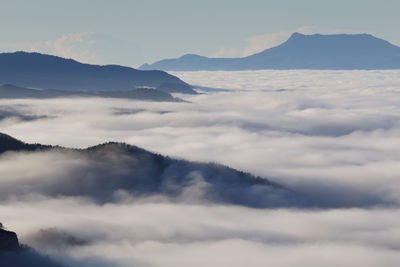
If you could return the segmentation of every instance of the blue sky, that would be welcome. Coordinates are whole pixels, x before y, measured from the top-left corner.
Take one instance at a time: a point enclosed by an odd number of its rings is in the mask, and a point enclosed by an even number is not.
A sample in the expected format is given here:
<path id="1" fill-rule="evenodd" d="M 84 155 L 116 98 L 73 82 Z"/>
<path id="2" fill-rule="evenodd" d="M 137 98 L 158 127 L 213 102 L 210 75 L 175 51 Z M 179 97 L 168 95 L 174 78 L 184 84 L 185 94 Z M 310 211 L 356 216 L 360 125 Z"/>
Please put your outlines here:
<path id="1" fill-rule="evenodd" d="M 53 0 L 2 0 L 0 12 L 0 51 L 28 50 L 74 58 L 81 61 L 100 64 L 114 63 L 136 67 L 144 63 L 166 58 L 177 57 L 187 53 L 192 53 L 208 56 L 243 56 L 260 51 L 284 41 L 292 32 L 297 31 L 305 33 L 365 33 L 370 33 L 400 45 L 400 17 L 398 13 L 400 9 L 400 0 L 337 0 L 333 1 L 317 0 L 290 0 L 270 1 L 249 0 L 245 1 L 229 0 L 204 0 L 200 1 L 166 0 L 127 1 L 123 0 L 104 1 L 74 0 L 63 1 Z"/>

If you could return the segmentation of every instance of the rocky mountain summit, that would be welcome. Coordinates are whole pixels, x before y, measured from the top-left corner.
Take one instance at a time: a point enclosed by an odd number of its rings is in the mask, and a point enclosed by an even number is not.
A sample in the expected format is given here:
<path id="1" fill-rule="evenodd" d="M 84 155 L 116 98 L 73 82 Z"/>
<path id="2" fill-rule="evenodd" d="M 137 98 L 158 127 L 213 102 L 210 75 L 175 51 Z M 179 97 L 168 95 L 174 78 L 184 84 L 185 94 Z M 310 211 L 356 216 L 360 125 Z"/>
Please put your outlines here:
<path id="1" fill-rule="evenodd" d="M 5 230 L 2 224 L 0 222 L 0 251 L 17 251 L 21 249 L 18 239 L 17 234 L 13 232 Z"/>

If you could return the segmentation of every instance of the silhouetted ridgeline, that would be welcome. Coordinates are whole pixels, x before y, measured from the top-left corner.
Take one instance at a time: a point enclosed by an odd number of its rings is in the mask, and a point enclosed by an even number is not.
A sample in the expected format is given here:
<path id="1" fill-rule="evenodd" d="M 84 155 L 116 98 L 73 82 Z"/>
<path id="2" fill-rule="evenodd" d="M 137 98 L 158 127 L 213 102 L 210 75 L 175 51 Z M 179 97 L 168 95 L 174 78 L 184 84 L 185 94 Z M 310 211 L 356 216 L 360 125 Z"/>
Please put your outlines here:
<path id="1" fill-rule="evenodd" d="M 48 257 L 41 255 L 32 249 L 24 246 L 20 246 L 16 233 L 9 231 L 5 230 L 0 226 L 0 266 L 3 267 L 63 267 L 56 263 Z"/>
<path id="2" fill-rule="evenodd" d="M 13 151 L 32 151 L 39 150 L 43 153 L 56 153 L 48 158 L 53 159 L 58 154 L 79 162 L 76 166 L 67 168 L 61 173 L 56 169 L 49 178 L 41 177 L 24 181 L 24 187 L 19 187 L 11 183 L 2 184 L 0 179 L 0 200 L 35 193 L 51 197 L 60 196 L 83 196 L 100 203 L 119 201 L 128 196 L 136 198 L 144 198 L 158 195 L 170 201 L 205 203 L 222 203 L 242 205 L 259 208 L 285 206 L 299 206 L 307 204 L 305 199 L 297 194 L 267 180 L 231 168 L 216 164 L 206 164 L 174 159 L 155 154 L 134 146 L 120 143 L 108 143 L 81 150 L 30 144 L 26 144 L 1 133 L 0 138 L 0 152 Z M 43 166 L 51 167 L 51 163 L 43 161 Z M 15 177 L 16 183 L 19 178 Z"/>
<path id="3" fill-rule="evenodd" d="M 9 84 L 4 85 L 0 85 L 0 99 L 19 99 L 24 98 L 41 99 L 45 99 L 67 97 L 91 97 L 112 98 L 131 99 L 135 100 L 179 102 L 184 101 L 173 96 L 167 92 L 156 89 L 148 88 L 138 88 L 130 90 L 118 91 L 72 91 L 48 89 L 41 90 L 39 89 L 35 89 L 25 88 Z"/>
<path id="4" fill-rule="evenodd" d="M 5 152 L 8 151 L 33 151 L 49 149 L 53 148 L 52 146 L 37 144 L 28 144 L 14 138 L 8 135 L 1 133 L 0 134 L 0 154 Z"/>
<path id="5" fill-rule="evenodd" d="M 143 71 L 127 67 L 115 65 L 108 65 L 102 66 L 98 65 L 84 64 L 71 59 L 67 59 L 59 57 L 36 53 L 17 52 L 13 53 L 0 53 L 0 84 L 14 84 L 20 86 L 34 88 L 85 91 L 110 91 L 131 90 L 137 87 L 157 87 L 164 84 L 170 85 L 168 92 L 193 93 L 192 87 L 178 78 L 163 71 Z M 175 85 L 180 88 L 174 90 Z"/>
<path id="6" fill-rule="evenodd" d="M 273 69 L 356 69 L 400 69 L 400 47 L 394 45 L 384 40 L 380 39 L 368 34 L 346 34 L 324 35 L 319 34 L 305 35 L 298 33 L 294 33 L 287 41 L 278 46 L 268 49 L 256 54 L 241 58 L 209 58 L 192 54 L 188 54 L 176 59 L 167 59 L 156 62 L 152 64 L 144 64 L 139 68 L 145 70 L 155 69 L 162 70 L 186 71 L 201 70 L 250 70 Z"/>
<path id="7" fill-rule="evenodd" d="M 8 231 L 4 229 L 3 228 L 2 224 L 0 222 L 0 251 L 17 251 L 21 249 L 19 243 L 17 236 L 14 232 Z"/>

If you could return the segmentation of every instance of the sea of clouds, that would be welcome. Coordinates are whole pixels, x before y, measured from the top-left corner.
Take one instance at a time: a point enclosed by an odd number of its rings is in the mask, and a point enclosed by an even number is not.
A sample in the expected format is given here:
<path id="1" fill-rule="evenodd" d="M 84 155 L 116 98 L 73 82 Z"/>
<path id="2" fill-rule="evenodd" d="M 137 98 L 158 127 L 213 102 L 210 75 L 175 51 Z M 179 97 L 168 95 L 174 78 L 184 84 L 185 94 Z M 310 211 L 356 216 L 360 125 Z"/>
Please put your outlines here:
<path id="1" fill-rule="evenodd" d="M 183 80 L 198 87 L 202 94 L 190 96 L 178 95 L 188 101 L 181 103 L 167 103 L 101 99 L 0 100 L 0 131 L 28 142 L 82 148 L 108 141 L 121 141 L 172 157 L 204 162 L 216 162 L 272 180 L 309 197 L 326 207 L 332 204 L 332 208 L 289 208 L 259 209 L 224 204 L 170 202 L 156 198 L 139 201 L 123 196 L 119 202 L 99 203 L 81 196 L 50 196 L 35 192 L 20 197 L 25 185 L 43 181 L 56 186 L 58 177 L 64 184 L 75 171 L 89 163 L 70 153 L 9 153 L 0 157 L 0 188 L 7 188 L 8 196 L 0 201 L 0 221 L 19 233 L 21 241 L 64 262 L 81 266 L 318 266 L 398 266 L 400 262 L 400 138 L 400 71 L 269 71 L 214 72 L 174 72 Z"/>

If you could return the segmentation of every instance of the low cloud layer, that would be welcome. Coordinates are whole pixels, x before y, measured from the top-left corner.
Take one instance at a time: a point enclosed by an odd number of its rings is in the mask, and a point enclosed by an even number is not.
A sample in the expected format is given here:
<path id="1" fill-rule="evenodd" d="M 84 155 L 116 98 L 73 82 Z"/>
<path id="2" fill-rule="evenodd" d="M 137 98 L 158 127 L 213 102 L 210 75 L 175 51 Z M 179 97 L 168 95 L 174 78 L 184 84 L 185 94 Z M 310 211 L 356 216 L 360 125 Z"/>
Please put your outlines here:
<path id="1" fill-rule="evenodd" d="M 100 204 L 112 202 L 123 202 L 129 200 L 149 201 L 153 200 L 203 204 L 208 205 L 218 203 L 241 205 L 256 208 L 279 207 L 319 207 L 326 206 L 290 190 L 271 182 L 264 178 L 257 177 L 223 166 L 215 164 L 204 164 L 173 159 L 148 152 L 138 148 L 117 143 L 109 143 L 83 150 L 75 150 L 60 148 L 55 148 L 51 150 L 30 152 L 6 152 L 0 156 L 0 160 L 3 164 L 0 168 L 0 203 L 10 200 L 46 197 L 70 197 L 85 198 Z"/>
<path id="2" fill-rule="evenodd" d="M 398 251 L 400 248 L 398 210 L 388 209 L 340 209 L 321 211 L 288 210 L 284 209 L 272 210 L 251 209 L 232 206 L 211 206 L 164 203 L 134 203 L 98 205 L 73 198 L 44 199 L 28 202 L 15 202 L 9 205 L 2 205 L 0 209 L 2 216 L 20 232 L 22 241 L 40 248 L 54 258 L 66 262 L 113 262 L 113 266 L 241 266 L 322 266 L 396 266 L 400 260 Z M 65 242 L 65 239 L 79 239 L 80 242 Z M 57 230 L 42 230 L 51 229 L 56 224 Z"/>
<path id="3" fill-rule="evenodd" d="M 398 203 L 398 164 L 400 143 L 398 139 L 400 128 L 399 95 L 400 81 L 397 71 L 256 71 L 252 72 L 189 72 L 176 74 L 190 83 L 215 88 L 223 88 L 231 90 L 186 97 L 192 103 L 163 103 L 94 99 L 71 100 L 65 99 L 36 101 L 32 100 L 19 100 L 7 101 L 8 105 L 24 105 L 24 111 L 51 117 L 33 121 L 12 121 L 0 122 L 2 131 L 28 142 L 62 145 L 72 147 L 85 147 L 112 140 L 121 141 L 169 156 L 204 162 L 216 162 L 260 176 L 270 178 L 277 182 L 308 193 L 345 200 L 349 197 L 362 202 L 374 202 L 376 198 L 386 202 Z M 120 109 L 134 112 L 114 114 Z"/>
<path id="4" fill-rule="evenodd" d="M 6 123 L 9 121 L 9 124 L 14 124 L 15 120 L 20 121 L 29 121 L 41 119 L 46 118 L 46 116 L 42 115 L 31 114 L 30 112 L 25 112 L 21 106 L 16 109 L 14 107 L 5 105 L 0 107 L 0 121 L 3 121 L 2 123 Z M 7 120 L 5 122 L 3 120 Z"/>
<path id="5" fill-rule="evenodd" d="M 19 113 L 47 116 L 36 120 L 4 119 L 0 122 L 1 131 L 28 142 L 68 146 L 81 148 L 109 141 L 123 141 L 164 155 L 204 162 L 216 162 L 273 180 L 313 199 L 317 202 L 340 203 L 346 209 L 254 209 L 232 205 L 206 204 L 202 202 L 176 203 L 157 197 L 138 200 L 121 194 L 118 202 L 98 203 L 82 196 L 39 194 L 31 194 L 3 199 L 0 211 L 2 223 L 19 232 L 23 241 L 64 261 L 82 266 L 113 262 L 113 266 L 358 266 L 398 266 L 400 248 L 399 199 L 400 121 L 400 71 L 254 71 L 250 72 L 189 72 L 173 73 L 189 83 L 202 86 L 205 94 L 184 97 L 187 103 L 157 103 L 103 99 L 7 100 L 0 104 L 11 106 Z M 7 181 L 9 188 L 3 193 L 24 190 L 23 184 L 33 184 L 36 179 L 50 179 L 56 176 L 63 181 L 76 176 L 72 171 L 86 169 L 88 162 L 74 155 L 41 153 L 43 154 L 9 154 L 2 157 L 0 167 L 4 188 Z M 10 179 L 14 174 L 19 174 L 19 181 Z M 59 246 L 51 247 L 51 242 L 58 242 Z M 79 244 L 67 240 L 82 240 Z"/>

